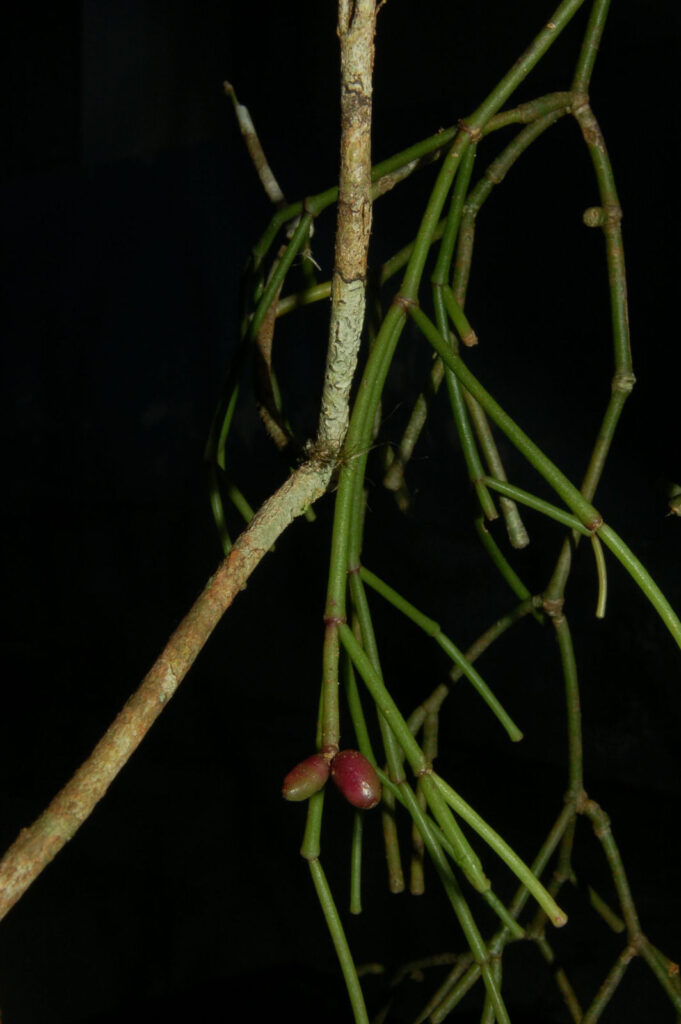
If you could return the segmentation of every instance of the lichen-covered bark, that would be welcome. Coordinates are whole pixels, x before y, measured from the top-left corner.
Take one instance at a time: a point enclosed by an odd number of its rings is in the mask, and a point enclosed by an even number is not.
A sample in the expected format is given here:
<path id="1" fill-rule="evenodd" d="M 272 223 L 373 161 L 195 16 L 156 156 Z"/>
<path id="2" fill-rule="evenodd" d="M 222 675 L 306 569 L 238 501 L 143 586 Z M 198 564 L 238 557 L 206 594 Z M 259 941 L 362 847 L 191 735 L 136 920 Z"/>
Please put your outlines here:
<path id="1" fill-rule="evenodd" d="M 332 468 L 311 461 L 298 469 L 262 506 L 168 641 L 166 646 L 136 691 L 129 699 L 89 757 L 33 824 L 23 829 L 0 863 L 0 920 L 11 909 L 42 870 L 73 836 L 92 811 L 176 691 L 216 625 L 266 553 L 291 522 L 326 491 Z"/>
<path id="2" fill-rule="evenodd" d="M 371 227 L 371 135 L 372 81 L 376 9 L 375 0 L 339 0 L 338 32 L 341 48 L 341 156 L 334 272 L 332 282 L 332 307 L 325 379 L 319 430 L 319 442 L 332 451 L 340 451 L 347 430 L 349 393 L 355 370 L 364 319 L 368 245 Z"/>
<path id="3" fill-rule="evenodd" d="M 341 172 L 330 344 L 318 438 L 312 458 L 300 468 L 264 503 L 172 636 L 162 653 L 88 758 L 31 827 L 23 829 L 0 863 L 0 919 L 8 912 L 44 868 L 85 821 L 178 688 L 217 623 L 281 533 L 326 491 L 347 428 L 349 396 L 363 323 L 365 282 L 371 215 L 370 166 L 371 83 L 376 0 L 339 0 L 338 30 L 341 42 L 342 112 Z"/>

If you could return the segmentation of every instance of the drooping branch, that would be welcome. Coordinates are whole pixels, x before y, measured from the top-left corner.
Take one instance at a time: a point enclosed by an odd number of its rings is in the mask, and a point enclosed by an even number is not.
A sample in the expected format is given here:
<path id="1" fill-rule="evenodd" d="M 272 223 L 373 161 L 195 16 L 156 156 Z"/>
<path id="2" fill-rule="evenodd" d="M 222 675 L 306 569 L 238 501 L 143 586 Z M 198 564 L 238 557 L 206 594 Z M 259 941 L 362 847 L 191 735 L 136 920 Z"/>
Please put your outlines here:
<path id="1" fill-rule="evenodd" d="M 335 346 L 325 380 L 318 436 L 327 452 L 325 459 L 312 454 L 260 508 L 169 640 L 157 660 L 85 762 L 32 825 L 23 829 L 0 863 L 0 920 L 11 909 L 39 874 L 73 836 L 98 803 L 176 691 L 225 611 L 282 532 L 327 490 L 333 471 L 333 461 L 328 459 L 328 444 L 339 450 L 348 418 L 348 401 L 363 318 L 364 284 L 371 213 L 369 192 L 370 176 L 370 108 L 375 2 L 367 0 L 355 4 L 340 0 L 339 16 L 342 50 L 343 113 L 342 160 L 338 229 L 343 240 L 336 245 L 337 259 L 343 259 L 333 278 L 341 283 L 332 306 L 332 317 L 344 326 L 332 335 Z M 354 296 L 358 281 L 362 288 L 362 307 L 344 301 L 348 286 Z M 360 75 L 364 74 L 355 90 L 352 86 L 355 74 Z"/>
<path id="2" fill-rule="evenodd" d="M 105 794 L 109 786 L 134 752 L 177 689 L 222 616 L 275 541 L 291 522 L 326 491 L 332 469 L 313 460 L 301 467 L 263 504 L 176 630 L 137 690 L 130 698 L 88 758 L 31 827 L 23 829 L 0 863 L 0 920 L 9 911 L 44 868 L 73 836 Z"/>

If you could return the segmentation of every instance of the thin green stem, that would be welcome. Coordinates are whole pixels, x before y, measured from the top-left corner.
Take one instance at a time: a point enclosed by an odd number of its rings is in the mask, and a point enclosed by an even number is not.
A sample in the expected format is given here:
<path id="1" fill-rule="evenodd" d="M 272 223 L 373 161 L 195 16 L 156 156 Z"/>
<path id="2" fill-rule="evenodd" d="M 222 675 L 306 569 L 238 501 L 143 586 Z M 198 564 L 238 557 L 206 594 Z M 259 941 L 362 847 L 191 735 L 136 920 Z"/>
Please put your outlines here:
<path id="1" fill-rule="evenodd" d="M 546 838 L 533 862 L 530 869 L 534 877 L 540 878 L 571 823 L 574 822 L 575 816 L 574 802 L 569 802 L 565 805 Z M 530 895 L 530 891 L 524 884 L 516 893 L 509 907 L 510 912 L 514 918 L 518 917 L 523 909 Z M 494 943 L 492 947 L 496 952 L 497 947 Z"/>
<path id="2" fill-rule="evenodd" d="M 423 773 L 427 766 L 422 751 L 411 733 L 398 708 L 378 673 L 374 668 L 369 658 L 347 625 L 341 624 L 339 628 L 339 636 L 355 667 L 365 683 L 378 708 L 399 742 L 415 774 Z"/>
<path id="3" fill-rule="evenodd" d="M 425 166 L 429 159 L 450 145 L 459 130 L 457 126 L 451 126 L 374 165 L 371 171 L 371 179 L 375 186 L 373 193 L 374 198 L 383 194 L 386 189 L 381 179 L 387 179 L 409 167 Z M 280 210 L 273 216 L 264 233 L 252 250 L 254 270 L 258 269 L 281 230 L 298 219 L 305 209 L 316 217 L 338 200 L 338 187 L 333 186 L 314 196 L 290 204 Z M 545 113 L 563 106 L 570 101 L 570 93 L 551 93 L 490 117 L 481 132 L 485 135 L 511 124 L 530 122 Z"/>
<path id="4" fill-rule="evenodd" d="M 512 937 L 515 939 L 522 939 L 526 937 L 525 929 L 511 916 L 509 911 L 503 903 L 490 888 L 488 892 L 482 893 L 482 897 L 494 912 Z"/>
<path id="5" fill-rule="evenodd" d="M 572 90 L 576 93 L 587 93 L 605 24 L 611 0 L 594 0 L 584 36 L 572 83 Z"/>
<path id="6" fill-rule="evenodd" d="M 655 975 L 677 1012 L 681 1015 L 681 993 L 678 986 L 678 965 L 671 965 L 670 961 L 656 950 L 645 936 L 640 936 L 637 945 L 638 951 Z M 673 973 L 673 968 L 676 968 L 676 973 Z"/>
<path id="7" fill-rule="evenodd" d="M 466 205 L 467 214 L 475 218 L 495 187 L 501 183 L 517 161 L 538 138 L 569 111 L 572 97 L 568 95 L 564 104 L 539 117 L 522 129 L 490 164 L 477 184 L 468 197 Z"/>
<path id="8" fill-rule="evenodd" d="M 474 159 L 474 148 L 472 145 L 466 152 L 453 190 L 451 203 L 435 268 L 431 277 L 436 323 L 443 336 L 449 336 L 445 291 L 468 184 Z M 481 480 L 483 471 L 475 440 L 468 417 L 463 393 L 456 378 L 448 374 L 448 388 L 450 403 L 468 472 L 482 510 L 487 519 L 493 520 L 497 518 L 497 512 L 490 495 Z M 404 447 L 404 437 L 400 447 L 400 480 L 403 479 L 404 456 L 409 456 L 423 424 L 428 406 L 423 404 L 419 426 L 413 413 L 404 436 L 409 436 L 410 444 Z M 435 391 L 441 377 L 436 362 L 431 373 L 430 381 Z M 473 332 L 467 322 L 463 332 L 470 341 Z M 461 310 L 461 317 L 456 316 L 461 327 L 466 318 Z M 456 340 L 451 340 L 456 349 Z"/>
<path id="9" fill-rule="evenodd" d="M 376 764 L 376 760 L 372 746 L 362 706 L 354 670 L 350 659 L 345 653 L 342 660 L 346 702 L 351 718 L 357 742 L 358 748 L 372 764 Z"/>
<path id="10" fill-rule="evenodd" d="M 601 544 L 597 533 L 591 534 L 591 540 L 597 569 L 598 583 L 598 597 L 596 611 L 595 613 L 597 618 L 602 619 L 605 617 L 607 597 L 607 572 L 605 560 Z"/>
<path id="11" fill-rule="evenodd" d="M 425 844 L 416 822 L 412 822 L 412 853 L 410 867 L 410 894 L 415 895 L 422 895 L 425 890 L 424 862 Z M 437 713 L 431 713 L 426 715 L 423 725 L 423 732 L 422 747 L 425 758 L 431 764 L 436 760 L 438 751 L 438 737 L 439 717 Z M 416 796 L 420 807 L 425 811 L 427 806 L 421 778 L 417 782 Z"/>
<path id="12" fill-rule="evenodd" d="M 362 565 L 359 577 L 438 643 L 473 686 L 503 726 L 512 740 L 517 743 L 524 735 L 508 714 L 474 667 L 454 643 L 443 633 L 439 624 L 422 613 L 396 591 Z"/>
<path id="13" fill-rule="evenodd" d="M 622 920 L 596 891 L 592 886 L 588 886 L 589 901 L 592 907 L 595 911 L 615 934 L 618 934 L 625 930 L 625 924 Z"/>
<path id="14" fill-rule="evenodd" d="M 415 301 L 427 256 L 445 202 L 461 160 L 473 138 L 499 109 L 547 51 L 580 7 L 584 0 L 563 0 L 547 25 L 474 113 L 466 122 L 465 129 L 458 133 L 444 160 L 419 228 L 398 298 L 391 307 L 380 330 L 368 361 L 350 422 L 346 442 L 346 450 L 360 453 L 341 471 L 337 500 L 337 513 L 334 523 L 327 603 L 327 614 L 344 614 L 345 600 L 342 578 L 348 566 L 348 534 L 350 510 L 359 501 L 365 467 L 368 444 L 383 386 L 405 319 L 405 307 Z M 308 202 L 307 209 L 316 212 Z"/>
<path id="15" fill-rule="evenodd" d="M 476 531 L 484 547 L 495 566 L 509 586 L 513 593 L 523 602 L 532 601 L 532 595 L 510 564 L 489 531 L 481 516 L 475 519 Z M 542 615 L 536 608 L 531 612 L 538 623 L 543 624 L 544 620 Z"/>
<path id="16" fill-rule="evenodd" d="M 589 799 L 584 801 L 582 811 L 590 820 L 596 837 L 603 847 L 611 872 L 630 941 L 634 942 L 638 940 L 641 932 L 639 920 L 617 844 L 612 833 L 609 817 L 595 801 Z"/>
<path id="17" fill-rule="evenodd" d="M 480 967 L 473 962 L 453 985 L 442 986 L 436 996 L 440 994 L 440 999 L 430 1011 L 429 1020 L 434 1024 L 439 1024 L 449 1016 L 452 1011 L 476 983 L 480 976 Z M 435 1001 L 435 996 L 428 1005 L 431 1006 Z M 420 1020 L 425 1019 L 420 1016 Z"/>
<path id="18" fill-rule="evenodd" d="M 439 825 L 427 816 L 425 809 L 415 795 L 414 799 L 422 813 L 418 817 L 412 813 L 413 803 L 405 797 L 405 787 L 409 788 L 406 782 L 397 787 L 383 771 L 377 767 L 377 772 L 385 790 L 389 791 L 395 798 L 412 816 L 414 827 L 425 840 L 424 828 L 430 830 L 431 837 L 454 863 L 458 863 L 457 858 L 462 854 L 453 844 Z M 517 938 L 523 938 L 524 930 L 514 919 L 489 887 L 488 888 L 478 892 L 481 897 L 497 915 L 507 932 Z"/>
<path id="19" fill-rule="evenodd" d="M 469 882 L 477 892 L 483 894 L 491 889 L 490 881 L 485 874 L 480 860 L 468 842 L 437 787 L 431 774 L 424 774 L 420 780 L 426 800 L 435 819 L 438 823 L 453 852 L 454 860 Z"/>
<path id="20" fill-rule="evenodd" d="M 506 632 L 510 627 L 535 610 L 535 598 L 523 602 L 512 611 L 498 620 L 483 633 L 466 651 L 464 656 L 469 663 L 473 664 L 493 642 Z M 464 675 L 463 671 L 458 665 L 454 665 L 450 670 L 449 676 L 450 684 L 439 684 L 423 702 L 413 711 L 408 720 L 408 724 L 411 731 L 416 734 L 423 724 L 428 714 L 438 712 L 443 702 L 451 691 L 451 685 L 459 681 Z"/>
<path id="21" fill-rule="evenodd" d="M 359 574 L 355 572 L 350 575 L 351 593 L 354 607 L 361 630 L 363 647 L 377 676 L 382 679 L 382 671 L 367 597 Z M 392 731 L 388 729 L 382 732 L 388 765 L 388 769 L 394 781 L 399 784 L 403 777 L 401 763 L 401 756 Z M 380 725 L 385 726 L 384 719 Z"/>
<path id="22" fill-rule="evenodd" d="M 472 347 L 478 343 L 477 335 L 471 326 L 462 307 L 460 306 L 451 289 L 447 285 L 443 283 L 442 290 L 443 297 L 446 308 L 453 325 L 463 344 L 468 347 Z"/>
<path id="23" fill-rule="evenodd" d="M 491 396 L 459 357 L 452 352 L 432 322 L 418 307 L 409 307 L 410 315 L 425 337 L 463 384 L 483 407 L 487 413 L 520 452 L 560 496 L 589 530 L 597 528 L 602 524 L 602 517 L 555 465 Z"/>
<path id="24" fill-rule="evenodd" d="M 465 238 L 461 239 L 452 295 L 461 310 L 463 304 L 472 251 L 474 220 L 493 186 L 501 182 L 513 164 L 534 141 L 561 116 L 568 112 L 572 96 L 566 92 L 543 98 L 552 101 L 543 107 L 533 102 L 530 120 L 537 118 L 536 124 L 531 124 L 512 141 L 489 167 L 484 177 L 467 201 Z M 442 360 L 437 360 L 430 373 L 428 387 L 419 395 L 399 447 L 399 457 L 384 481 L 390 489 L 397 490 L 402 484 L 404 470 L 425 422 L 428 406 L 427 395 L 437 393 L 443 376 Z M 455 205 L 459 183 L 463 180 L 466 186 L 460 190 L 463 201 L 472 167 L 474 146 L 466 152 L 455 186 L 452 207 L 457 212 L 445 226 L 439 260 L 432 278 L 435 285 L 444 285 L 444 269 L 452 261 L 449 249 L 450 237 L 458 232 L 462 212 Z M 497 477 L 505 477 L 497 449 L 482 411 L 471 397 L 465 395 L 490 471 Z M 502 506 L 513 547 L 525 547 L 529 540 L 515 507 L 506 501 Z M 458 383 L 449 372 L 447 380 L 453 410 L 465 453 L 470 451 L 472 442 L 462 431 L 461 423 L 465 415 Z M 487 518 L 491 518 L 489 496 L 475 484 Z M 446 334 L 438 316 L 436 303 L 436 317 L 439 328 Z M 470 453 L 466 460 L 472 474 Z M 469 329 L 462 323 L 464 334 Z M 505 115 L 496 115 L 495 122 Z"/>
<path id="25" fill-rule="evenodd" d="M 308 239 L 313 220 L 311 213 L 305 213 L 301 217 L 293 234 L 267 282 L 258 302 L 249 325 L 249 335 L 251 339 L 255 338 L 273 302 L 276 301 L 284 280 L 295 258 L 304 247 Z"/>
<path id="26" fill-rule="evenodd" d="M 485 477 L 485 482 L 487 486 L 501 494 L 508 496 L 560 523 L 569 527 L 586 536 L 593 536 L 592 532 L 585 527 L 575 516 L 528 492 L 505 481 L 497 480 L 491 477 Z"/>
<path id="27" fill-rule="evenodd" d="M 365 591 L 357 572 L 353 572 L 350 577 L 350 585 L 353 604 L 362 639 L 362 645 L 377 676 L 382 680 L 382 670 L 369 607 Z M 382 821 L 390 890 L 394 892 L 401 892 L 404 888 L 404 878 L 394 810 L 394 803 L 389 795 L 382 808 Z M 402 760 L 399 746 L 392 730 L 383 716 L 379 715 L 379 724 L 389 772 L 394 782 L 398 783 L 403 780 Z"/>
<path id="28" fill-rule="evenodd" d="M 582 1024 L 582 1010 L 581 1005 L 563 967 L 556 966 L 553 973 L 555 983 L 561 994 L 574 1023 L 575 1024 Z M 540 933 L 535 936 L 534 940 L 536 945 L 547 964 L 555 965 L 555 956 L 552 948 L 544 934 Z"/>
<path id="29" fill-rule="evenodd" d="M 609 525 L 603 524 L 598 532 L 599 538 L 616 556 L 620 562 L 638 585 L 660 616 L 678 645 L 681 647 L 681 623 L 675 612 L 650 575 L 640 562 L 618 535 Z"/>
<path id="30" fill-rule="evenodd" d="M 627 946 L 618 957 L 605 979 L 596 996 L 581 1018 L 581 1024 L 596 1024 L 623 978 L 629 964 L 636 954 L 635 950 Z"/>
<path id="31" fill-rule="evenodd" d="M 501 407 L 484 388 L 459 357 L 450 351 L 432 322 L 417 307 L 410 307 L 410 314 L 432 346 L 449 366 L 521 453 L 565 502 L 589 531 L 598 529 L 600 538 L 613 552 L 641 588 L 660 616 L 677 643 L 681 648 L 681 623 L 671 606 L 643 566 L 612 528 L 603 523 L 601 515 L 594 507 Z"/>
<path id="32" fill-rule="evenodd" d="M 469 128 L 484 126 L 491 116 L 496 113 L 503 104 L 521 83 L 553 44 L 580 8 L 585 0 L 564 0 L 555 10 L 546 24 L 530 45 L 501 80 L 498 85 L 467 121 Z"/>
<path id="33" fill-rule="evenodd" d="M 220 490 L 218 476 L 218 468 L 215 462 L 211 462 L 209 468 L 209 496 L 212 514 L 217 528 L 218 534 L 223 550 L 224 556 L 228 555 L 232 547 L 232 541 L 228 530 L 223 502 Z"/>
<path id="34" fill-rule="evenodd" d="M 575 801 L 583 788 L 583 753 L 580 696 L 577 667 L 571 634 L 567 619 L 561 613 L 552 619 L 559 649 L 565 686 L 566 711 L 568 736 L 569 797 Z"/>
<path id="35" fill-rule="evenodd" d="M 322 722 L 321 749 L 323 753 L 334 754 L 338 752 L 340 736 L 338 689 L 340 648 L 338 637 L 338 624 L 336 620 L 328 621 L 325 627 L 323 650 L 322 677 Z"/>
<path id="36" fill-rule="evenodd" d="M 439 776 L 434 773 L 430 776 L 445 800 L 480 836 L 498 855 L 528 889 L 556 927 L 562 927 L 567 921 L 566 916 L 531 870 L 491 826 L 481 818 L 468 803 Z"/>
<path id="37" fill-rule="evenodd" d="M 346 985 L 356 1024 L 370 1024 L 359 979 L 341 921 L 323 869 L 318 859 L 309 861 L 310 872 L 317 894 L 339 961 Z"/>
<path id="38" fill-rule="evenodd" d="M 353 828 L 351 848 L 350 898 L 349 905 L 350 914 L 359 915 L 362 911 L 361 887 L 362 883 L 362 858 L 363 836 L 363 812 L 356 810 L 353 817 Z"/>
<path id="39" fill-rule="evenodd" d="M 321 846 L 321 828 L 323 812 L 324 794 L 324 788 L 308 799 L 306 826 L 300 850 L 301 856 L 309 862 L 319 858 Z"/>
<path id="40" fill-rule="evenodd" d="M 405 783 L 400 787 L 408 809 L 414 818 L 418 820 L 428 850 L 461 926 L 477 965 L 482 974 L 486 987 L 494 1001 L 498 1024 L 510 1024 L 510 1020 L 494 978 L 489 969 L 488 951 L 454 875 L 429 825 L 425 814 L 421 809 L 410 787 Z"/>
<path id="41" fill-rule="evenodd" d="M 483 1011 L 480 1020 L 480 1024 L 495 1024 L 496 1016 L 494 1004 L 490 998 L 488 993 L 486 993 Z M 502 962 L 500 957 L 496 957 L 491 960 L 491 968 L 497 987 L 501 990 L 502 974 Z"/>

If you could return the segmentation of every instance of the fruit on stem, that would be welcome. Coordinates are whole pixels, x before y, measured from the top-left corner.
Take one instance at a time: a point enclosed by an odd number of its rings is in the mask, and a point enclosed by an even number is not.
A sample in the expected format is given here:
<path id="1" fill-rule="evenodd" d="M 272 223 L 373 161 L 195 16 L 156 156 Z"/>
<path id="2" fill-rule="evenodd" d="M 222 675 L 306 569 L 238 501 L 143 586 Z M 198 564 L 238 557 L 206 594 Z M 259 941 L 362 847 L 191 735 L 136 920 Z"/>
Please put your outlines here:
<path id="1" fill-rule="evenodd" d="M 347 801 L 355 807 L 366 810 L 375 807 L 381 799 L 381 783 L 372 764 L 357 750 L 344 750 L 335 755 L 331 763 L 331 775 L 336 785 Z"/>
<path id="2" fill-rule="evenodd" d="M 317 753 L 307 758 L 295 766 L 285 777 L 282 788 L 282 795 L 286 800 L 298 802 L 308 799 L 323 787 L 329 776 L 329 761 L 324 755 Z"/>

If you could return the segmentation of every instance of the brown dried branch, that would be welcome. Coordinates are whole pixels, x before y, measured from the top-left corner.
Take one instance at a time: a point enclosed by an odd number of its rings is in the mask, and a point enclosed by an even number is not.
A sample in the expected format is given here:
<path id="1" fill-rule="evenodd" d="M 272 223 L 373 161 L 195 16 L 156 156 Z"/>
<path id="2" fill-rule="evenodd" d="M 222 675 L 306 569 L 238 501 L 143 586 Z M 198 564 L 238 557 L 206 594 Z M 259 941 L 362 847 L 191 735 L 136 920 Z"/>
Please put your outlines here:
<path id="1" fill-rule="evenodd" d="M 23 829 L 0 863 L 0 920 L 11 909 L 39 874 L 73 836 L 92 811 L 176 691 L 220 619 L 280 534 L 327 490 L 335 465 L 327 452 L 322 456 L 313 455 L 260 508 L 174 633 L 140 685 L 84 763 L 33 824 Z M 348 419 L 347 405 L 362 327 L 364 284 L 371 213 L 370 193 L 370 105 L 375 15 L 374 0 L 361 0 L 356 4 L 339 0 L 339 30 L 347 33 L 343 71 L 343 126 L 339 232 L 342 236 L 336 247 L 337 266 L 334 278 L 341 290 L 334 297 L 334 309 L 343 303 L 347 287 L 362 289 L 361 309 L 356 309 L 354 326 L 344 309 L 344 329 L 333 334 L 335 346 L 325 381 L 319 432 L 319 451 L 330 444 L 338 451 L 344 435 L 337 428 Z M 361 88 L 354 90 L 348 86 L 355 72 L 363 75 Z"/>
<path id="2" fill-rule="evenodd" d="M 296 471 L 261 507 L 174 633 L 135 693 L 130 698 L 89 757 L 33 824 L 23 829 L 0 863 L 0 920 L 9 911 L 44 868 L 73 836 L 92 811 L 176 691 L 220 619 L 275 541 L 291 522 L 326 491 L 332 468 L 311 460 Z"/>
<path id="3" fill-rule="evenodd" d="M 371 188 L 371 126 L 375 20 L 375 0 L 338 0 L 338 34 L 341 40 L 341 120 L 342 132 L 334 274 L 332 280 L 332 303 L 326 371 L 319 430 L 319 443 L 334 451 L 340 451 L 348 425 L 349 391 L 355 371 L 364 318 L 368 249 L 372 217 Z"/>

